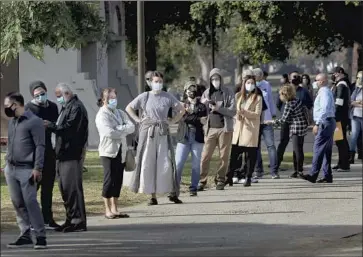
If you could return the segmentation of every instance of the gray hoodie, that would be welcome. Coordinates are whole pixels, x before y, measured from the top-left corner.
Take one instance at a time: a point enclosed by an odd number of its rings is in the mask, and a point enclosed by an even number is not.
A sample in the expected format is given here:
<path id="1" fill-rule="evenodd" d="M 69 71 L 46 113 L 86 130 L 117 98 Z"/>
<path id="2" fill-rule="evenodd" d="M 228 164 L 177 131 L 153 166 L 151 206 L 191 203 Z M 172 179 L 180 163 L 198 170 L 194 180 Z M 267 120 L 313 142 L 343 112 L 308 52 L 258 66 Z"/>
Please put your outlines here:
<path id="1" fill-rule="evenodd" d="M 233 132 L 233 130 L 234 120 L 233 120 L 236 113 L 235 104 L 235 98 L 234 93 L 223 85 L 223 79 L 221 79 L 221 85 L 220 90 L 222 91 L 224 100 L 222 106 L 219 106 L 218 113 L 222 114 L 224 117 L 224 131 L 227 132 Z M 209 114 L 210 112 L 209 106 L 210 96 L 211 87 L 209 87 L 209 88 L 205 90 L 201 98 L 201 102 L 205 104 L 207 108 L 207 113 Z M 221 73 L 221 69 L 215 68 L 210 71 L 210 78 L 214 75 L 216 74 L 222 77 Z M 204 128 L 205 130 L 205 134 L 206 136 L 209 130 L 209 115 Z"/>

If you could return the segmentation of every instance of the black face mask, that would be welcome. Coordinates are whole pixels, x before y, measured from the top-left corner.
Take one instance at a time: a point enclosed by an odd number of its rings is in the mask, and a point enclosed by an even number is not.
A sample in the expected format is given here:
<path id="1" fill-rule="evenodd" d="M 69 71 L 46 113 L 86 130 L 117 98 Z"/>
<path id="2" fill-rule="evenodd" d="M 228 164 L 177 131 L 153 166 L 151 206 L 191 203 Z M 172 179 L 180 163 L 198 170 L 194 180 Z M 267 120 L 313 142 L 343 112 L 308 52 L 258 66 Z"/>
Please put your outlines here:
<path id="1" fill-rule="evenodd" d="M 188 92 L 187 94 L 189 98 L 194 99 L 196 98 L 196 92 Z"/>
<path id="2" fill-rule="evenodd" d="M 336 78 L 334 74 L 331 75 L 331 79 L 334 83 L 336 80 Z"/>
<path id="3" fill-rule="evenodd" d="M 4 108 L 5 115 L 10 118 L 15 117 L 15 113 L 16 109 L 15 108 L 14 110 L 10 108 L 14 105 L 12 104 L 11 106 Z"/>
<path id="4" fill-rule="evenodd" d="M 293 79 L 291 81 L 292 84 L 298 86 L 300 83 L 301 85 L 301 77 L 297 76 L 293 77 Z"/>

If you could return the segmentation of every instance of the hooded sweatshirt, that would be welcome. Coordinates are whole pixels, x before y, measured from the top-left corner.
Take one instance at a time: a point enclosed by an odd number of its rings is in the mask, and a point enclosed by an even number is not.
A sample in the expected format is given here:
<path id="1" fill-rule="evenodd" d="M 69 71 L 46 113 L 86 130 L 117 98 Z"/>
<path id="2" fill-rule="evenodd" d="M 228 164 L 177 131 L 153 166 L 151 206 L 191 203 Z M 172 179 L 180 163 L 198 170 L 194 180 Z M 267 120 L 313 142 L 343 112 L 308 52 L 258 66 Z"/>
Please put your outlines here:
<path id="1" fill-rule="evenodd" d="M 205 126 L 206 133 L 208 133 L 209 128 L 213 128 L 215 124 L 211 124 L 211 116 L 212 114 L 212 119 L 216 119 L 212 122 L 218 121 L 223 123 L 223 127 L 225 132 L 233 132 L 233 118 L 236 112 L 235 109 L 235 100 L 234 93 L 223 85 L 223 81 L 220 69 L 215 68 L 210 71 L 210 78 L 217 73 L 221 78 L 220 89 L 216 90 L 213 85 L 212 86 L 210 82 L 210 87 L 204 91 L 203 96 L 202 94 L 201 102 L 206 105 L 208 113 L 208 120 Z M 209 105 L 211 101 L 215 103 L 218 107 L 218 112 L 212 113 L 210 109 L 209 110 Z"/>

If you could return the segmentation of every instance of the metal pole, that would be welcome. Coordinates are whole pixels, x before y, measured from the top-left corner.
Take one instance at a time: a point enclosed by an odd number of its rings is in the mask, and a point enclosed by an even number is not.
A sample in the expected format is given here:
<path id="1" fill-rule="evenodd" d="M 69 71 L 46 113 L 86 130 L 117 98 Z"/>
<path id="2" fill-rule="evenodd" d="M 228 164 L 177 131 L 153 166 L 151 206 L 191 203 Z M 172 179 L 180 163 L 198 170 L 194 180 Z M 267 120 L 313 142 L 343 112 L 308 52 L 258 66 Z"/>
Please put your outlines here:
<path id="1" fill-rule="evenodd" d="M 212 68 L 216 67 L 215 66 L 215 50 L 214 33 L 214 25 L 213 16 L 211 16 L 210 26 L 211 28 L 211 40 L 212 56 Z"/>
<path id="2" fill-rule="evenodd" d="M 144 1 L 137 1 L 137 39 L 138 61 L 138 93 L 140 94 L 144 91 L 145 77 L 144 79 L 145 73 L 145 30 L 144 25 L 145 27 L 144 16 Z"/>

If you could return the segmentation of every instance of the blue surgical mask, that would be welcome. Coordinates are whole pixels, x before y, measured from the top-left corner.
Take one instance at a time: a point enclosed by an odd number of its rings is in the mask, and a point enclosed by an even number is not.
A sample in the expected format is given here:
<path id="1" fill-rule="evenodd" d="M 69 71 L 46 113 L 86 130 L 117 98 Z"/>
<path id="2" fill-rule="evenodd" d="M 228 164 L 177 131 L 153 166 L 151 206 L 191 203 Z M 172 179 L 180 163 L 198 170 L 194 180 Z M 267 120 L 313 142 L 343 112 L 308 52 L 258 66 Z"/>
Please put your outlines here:
<path id="1" fill-rule="evenodd" d="M 158 83 L 152 82 L 151 85 L 152 90 L 155 91 L 161 91 L 163 86 L 163 84 L 162 83 Z"/>
<path id="2" fill-rule="evenodd" d="M 257 88 L 258 87 L 261 85 L 261 81 L 257 81 L 256 84 Z"/>
<path id="3" fill-rule="evenodd" d="M 110 108 L 112 110 L 116 109 L 117 105 L 117 99 L 109 99 L 108 102 L 108 108 Z"/>
<path id="4" fill-rule="evenodd" d="M 65 100 L 63 96 L 59 97 L 57 97 L 57 101 L 60 105 L 64 105 L 65 104 Z"/>
<path id="5" fill-rule="evenodd" d="M 36 101 L 43 104 L 46 103 L 47 99 L 47 95 L 48 94 L 44 93 L 40 95 L 35 98 Z"/>

